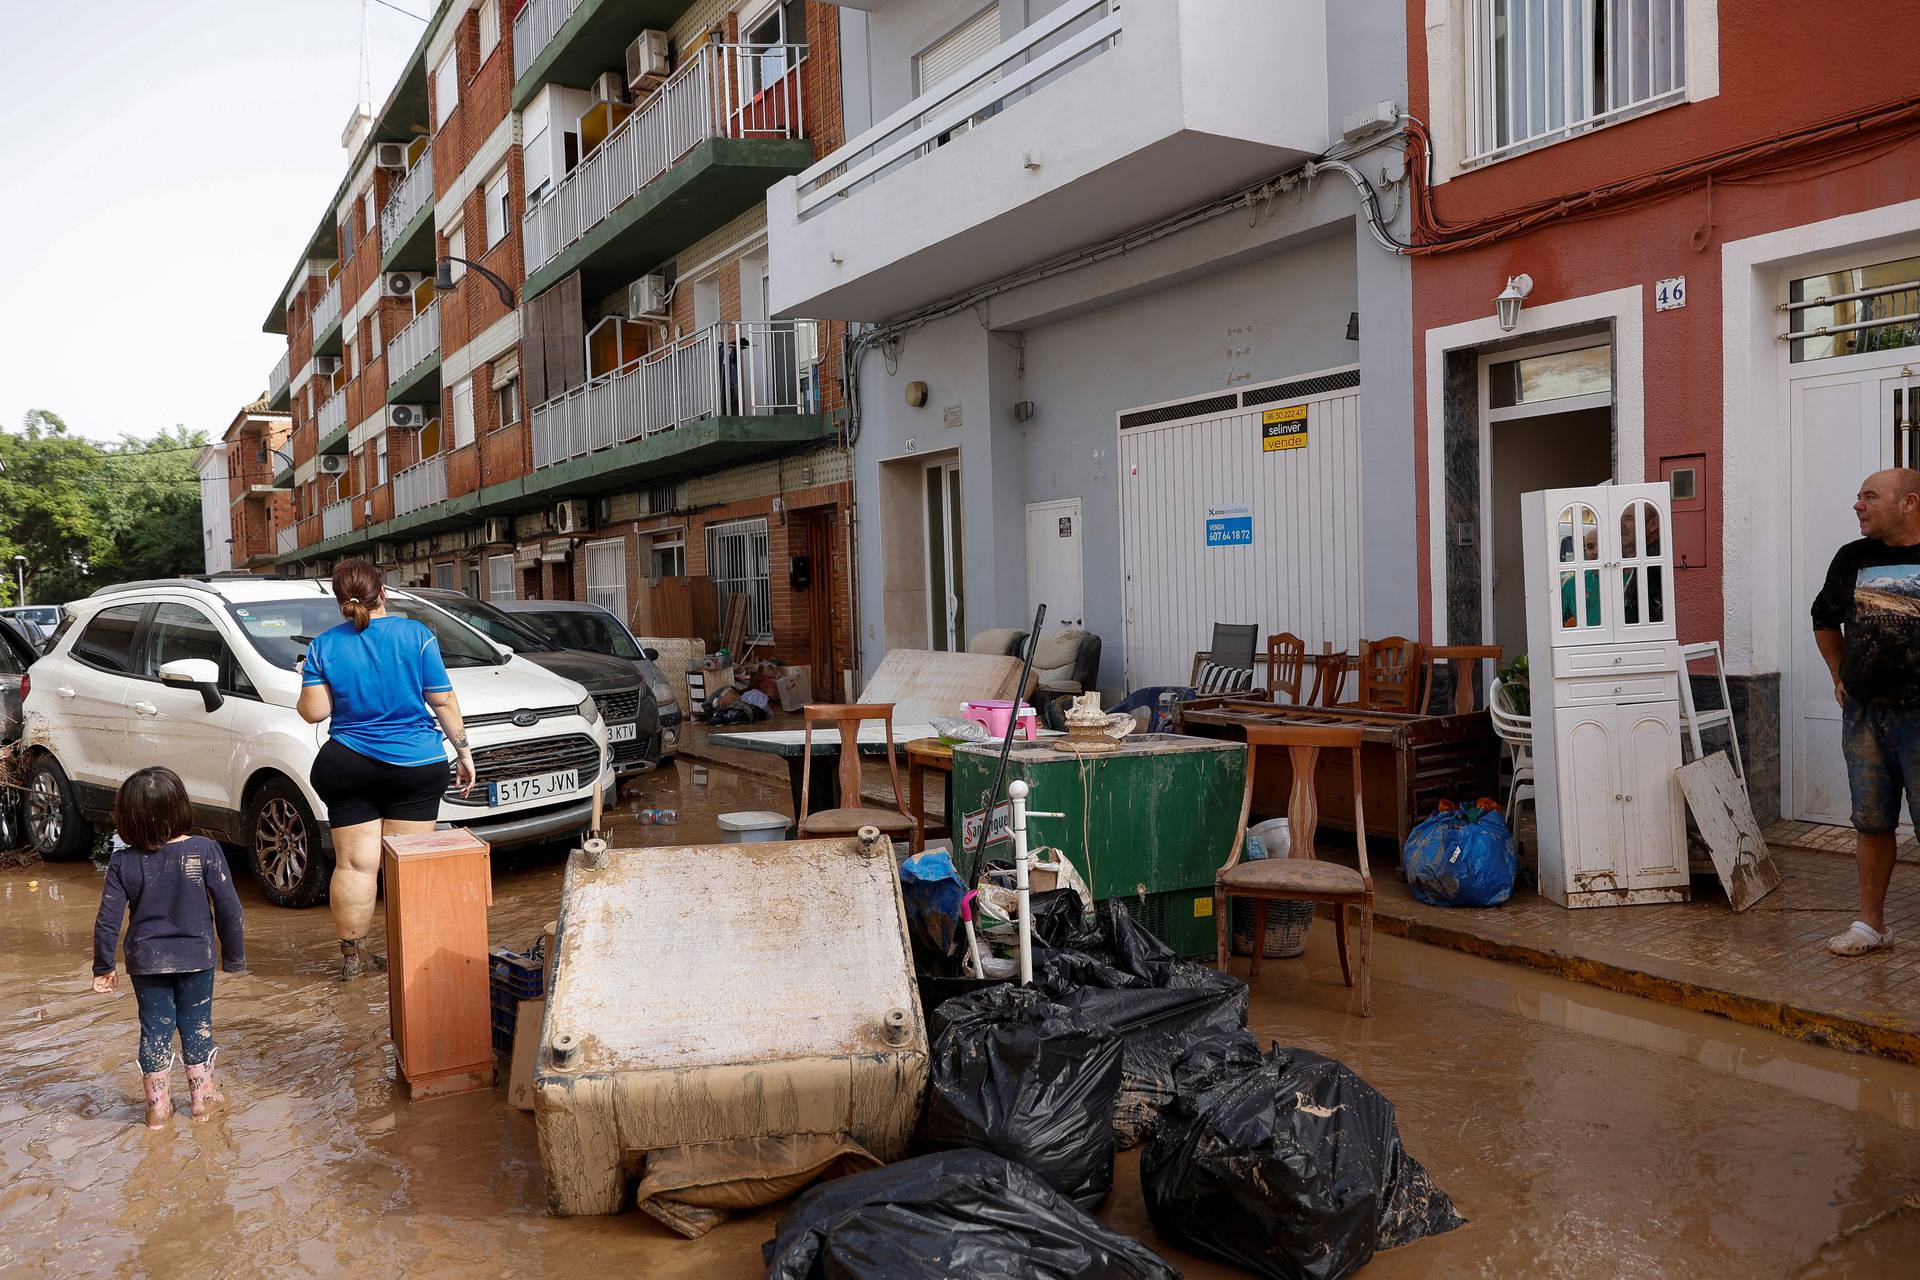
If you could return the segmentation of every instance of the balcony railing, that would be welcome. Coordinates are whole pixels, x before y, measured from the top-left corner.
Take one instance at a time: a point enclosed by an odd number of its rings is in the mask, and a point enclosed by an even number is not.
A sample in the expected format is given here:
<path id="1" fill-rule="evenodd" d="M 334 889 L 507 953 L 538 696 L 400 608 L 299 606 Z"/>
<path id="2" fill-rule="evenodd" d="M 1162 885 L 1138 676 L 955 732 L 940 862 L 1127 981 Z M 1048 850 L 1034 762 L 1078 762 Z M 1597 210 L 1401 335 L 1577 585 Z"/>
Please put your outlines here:
<path id="1" fill-rule="evenodd" d="M 296 550 L 298 543 L 298 531 L 296 525 L 288 525 L 275 533 L 277 554 L 282 555 L 290 554 Z"/>
<path id="2" fill-rule="evenodd" d="M 699 143 L 711 137 L 750 138 L 801 138 L 805 127 L 800 77 L 805 46 L 706 44 L 523 217 L 524 270 L 530 274 L 580 239 L 629 199 L 663 175 Z"/>
<path id="3" fill-rule="evenodd" d="M 392 483 L 395 516 L 401 516 L 445 500 L 447 492 L 446 455 L 438 455 L 411 466 L 395 474 Z"/>
<path id="4" fill-rule="evenodd" d="M 314 308 L 312 326 L 313 334 L 319 335 L 329 328 L 340 316 L 341 308 L 341 293 L 340 278 L 336 276 Z"/>
<path id="5" fill-rule="evenodd" d="M 391 251 L 418 212 L 433 198 L 434 184 L 430 143 L 390 195 L 380 214 L 381 247 L 383 256 Z"/>
<path id="6" fill-rule="evenodd" d="M 533 466 L 544 467 L 711 417 L 808 413 L 816 411 L 818 390 L 819 327 L 812 321 L 725 323 L 706 328 L 535 408 L 530 422 Z"/>
<path id="7" fill-rule="evenodd" d="M 352 527 L 351 512 L 352 499 L 345 499 L 329 505 L 322 510 L 322 536 L 329 539 L 349 533 Z"/>
<path id="8" fill-rule="evenodd" d="M 834 199 L 900 169 L 933 151 L 973 125 L 995 114 L 1113 46 L 1120 39 L 1123 23 L 1119 0 L 1068 0 L 1009 40 L 983 54 L 947 80 L 913 100 L 801 174 L 798 179 L 798 213 L 803 220 Z"/>
<path id="9" fill-rule="evenodd" d="M 287 390 L 290 379 L 290 350 L 282 353 L 270 371 L 268 386 L 268 400 L 275 400 Z"/>
<path id="10" fill-rule="evenodd" d="M 517 78 L 526 71 L 577 9 L 582 0 L 529 0 L 515 17 L 513 31 L 514 73 Z"/>
<path id="11" fill-rule="evenodd" d="M 316 419 L 318 435 L 322 440 L 346 424 L 347 402 L 343 391 L 334 393 L 319 409 Z"/>
<path id="12" fill-rule="evenodd" d="M 387 351 L 387 379 L 390 387 L 440 349 L 440 340 L 438 311 L 437 302 L 431 303 L 394 337 Z"/>

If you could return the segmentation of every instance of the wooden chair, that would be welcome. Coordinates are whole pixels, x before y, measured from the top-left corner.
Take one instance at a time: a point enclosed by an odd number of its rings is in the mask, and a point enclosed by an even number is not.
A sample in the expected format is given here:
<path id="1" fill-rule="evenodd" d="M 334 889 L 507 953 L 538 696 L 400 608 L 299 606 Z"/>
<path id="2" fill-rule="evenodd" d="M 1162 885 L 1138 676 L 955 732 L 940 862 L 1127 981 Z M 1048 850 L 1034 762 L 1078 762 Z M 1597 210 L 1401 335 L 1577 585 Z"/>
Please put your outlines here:
<path id="1" fill-rule="evenodd" d="M 1268 700 L 1280 703 L 1280 694 L 1285 693 L 1289 702 L 1296 705 L 1300 703 L 1302 683 L 1307 663 L 1305 641 L 1291 633 L 1279 633 L 1266 637 L 1266 687 Z"/>
<path id="2" fill-rule="evenodd" d="M 1331 642 L 1323 642 L 1321 653 L 1310 658 L 1314 669 L 1314 681 L 1303 705 L 1331 708 L 1343 705 L 1341 699 L 1348 673 L 1353 669 L 1355 660 L 1352 655 L 1334 650 Z"/>
<path id="3" fill-rule="evenodd" d="M 1258 977 L 1265 948 L 1267 903 L 1274 900 L 1303 900 L 1334 905 L 1338 948 L 1345 985 L 1355 985 L 1349 936 L 1348 906 L 1360 908 L 1358 981 L 1363 1017 L 1372 1017 L 1370 974 L 1374 889 L 1367 858 L 1361 754 L 1363 730 L 1348 726 L 1248 725 L 1246 731 L 1249 754 L 1242 810 L 1229 858 L 1216 874 L 1214 910 L 1219 967 L 1224 971 L 1228 964 L 1231 900 L 1242 897 L 1258 904 L 1249 977 Z M 1241 861 L 1254 790 L 1259 751 L 1266 747 L 1284 747 L 1293 773 L 1287 813 L 1292 846 L 1288 858 Z M 1314 851 L 1319 818 L 1315 788 L 1316 768 L 1321 750 L 1345 750 L 1351 755 L 1358 869 L 1318 860 Z"/>
<path id="4" fill-rule="evenodd" d="M 1361 644 L 1357 664 L 1358 684 L 1356 705 L 1362 709 L 1419 713 L 1424 710 L 1425 672 L 1422 645 L 1404 637 L 1394 636 Z"/>
<path id="5" fill-rule="evenodd" d="M 1476 663 L 1489 659 L 1497 666 L 1502 653 L 1500 645 L 1452 645 L 1429 647 L 1426 651 L 1427 671 L 1427 687 L 1430 696 L 1434 686 L 1433 669 L 1440 661 L 1450 661 L 1453 677 L 1452 713 L 1463 714 L 1475 711 L 1472 674 Z"/>
<path id="6" fill-rule="evenodd" d="M 808 704 L 803 707 L 805 729 L 800 808 L 796 827 L 800 838 L 854 834 L 861 826 L 872 825 L 888 836 L 906 835 L 915 854 L 920 851 L 916 820 L 910 812 L 901 788 L 892 724 L 894 703 L 862 704 Z M 887 763 L 896 805 L 894 811 L 862 805 L 860 754 L 857 741 L 860 728 L 865 720 L 879 720 L 884 726 Z M 838 773 L 838 807 L 810 813 L 814 725 L 831 723 L 840 734 Z"/>

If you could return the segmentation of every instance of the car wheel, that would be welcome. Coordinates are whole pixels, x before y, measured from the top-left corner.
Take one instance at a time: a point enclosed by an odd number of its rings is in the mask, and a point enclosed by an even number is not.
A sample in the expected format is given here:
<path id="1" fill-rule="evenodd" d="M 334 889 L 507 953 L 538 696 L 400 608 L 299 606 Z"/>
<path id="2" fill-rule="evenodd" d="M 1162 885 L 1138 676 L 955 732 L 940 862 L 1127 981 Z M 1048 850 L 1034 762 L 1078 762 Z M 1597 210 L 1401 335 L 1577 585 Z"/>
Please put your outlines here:
<path id="1" fill-rule="evenodd" d="M 25 801 L 27 834 L 32 848 L 46 861 L 74 860 L 86 856 L 94 843 L 94 831 L 80 811 L 64 769 L 50 756 L 42 755 L 30 766 L 27 776 Z"/>
<path id="2" fill-rule="evenodd" d="M 265 898 L 274 905 L 287 908 L 305 908 L 323 901 L 327 895 L 333 861 L 322 845 L 319 826 L 298 789 L 284 779 L 275 778 L 262 785 L 246 808 L 243 828 L 255 877 Z"/>

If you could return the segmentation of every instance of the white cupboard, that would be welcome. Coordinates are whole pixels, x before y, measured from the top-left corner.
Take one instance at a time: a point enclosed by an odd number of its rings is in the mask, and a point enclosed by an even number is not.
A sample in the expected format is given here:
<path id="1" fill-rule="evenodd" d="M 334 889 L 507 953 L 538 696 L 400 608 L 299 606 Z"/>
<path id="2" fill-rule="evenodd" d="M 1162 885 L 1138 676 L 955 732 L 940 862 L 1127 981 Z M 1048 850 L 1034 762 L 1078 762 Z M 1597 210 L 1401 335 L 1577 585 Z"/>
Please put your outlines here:
<path id="1" fill-rule="evenodd" d="M 1663 483 L 1543 491 L 1523 495 L 1540 888 L 1545 896 L 1567 907 L 1685 900 L 1689 893 L 1683 806 L 1674 772 L 1681 764 L 1678 689 L 1682 671 L 1673 611 L 1669 488 Z"/>

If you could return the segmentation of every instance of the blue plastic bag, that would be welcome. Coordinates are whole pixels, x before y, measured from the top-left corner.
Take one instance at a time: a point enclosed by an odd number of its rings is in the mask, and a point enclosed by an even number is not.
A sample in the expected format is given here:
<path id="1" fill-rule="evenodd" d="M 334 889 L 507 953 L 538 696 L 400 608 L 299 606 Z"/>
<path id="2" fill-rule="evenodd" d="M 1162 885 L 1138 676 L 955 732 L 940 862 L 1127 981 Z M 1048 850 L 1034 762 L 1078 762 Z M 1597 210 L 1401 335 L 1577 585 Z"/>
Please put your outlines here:
<path id="1" fill-rule="evenodd" d="M 1409 836 L 1404 850 L 1404 867 L 1409 888 L 1417 900 L 1432 905 L 1468 907 L 1496 906 L 1509 899 L 1517 872 L 1517 862 L 1511 848 L 1508 828 L 1497 807 L 1488 802 L 1465 810 L 1447 804 L 1417 826 Z"/>
<path id="2" fill-rule="evenodd" d="M 959 919 L 961 903 L 967 891 L 946 850 L 935 850 L 906 859 L 899 868 L 911 940 L 920 959 L 950 959 L 958 954 L 963 940 Z"/>

